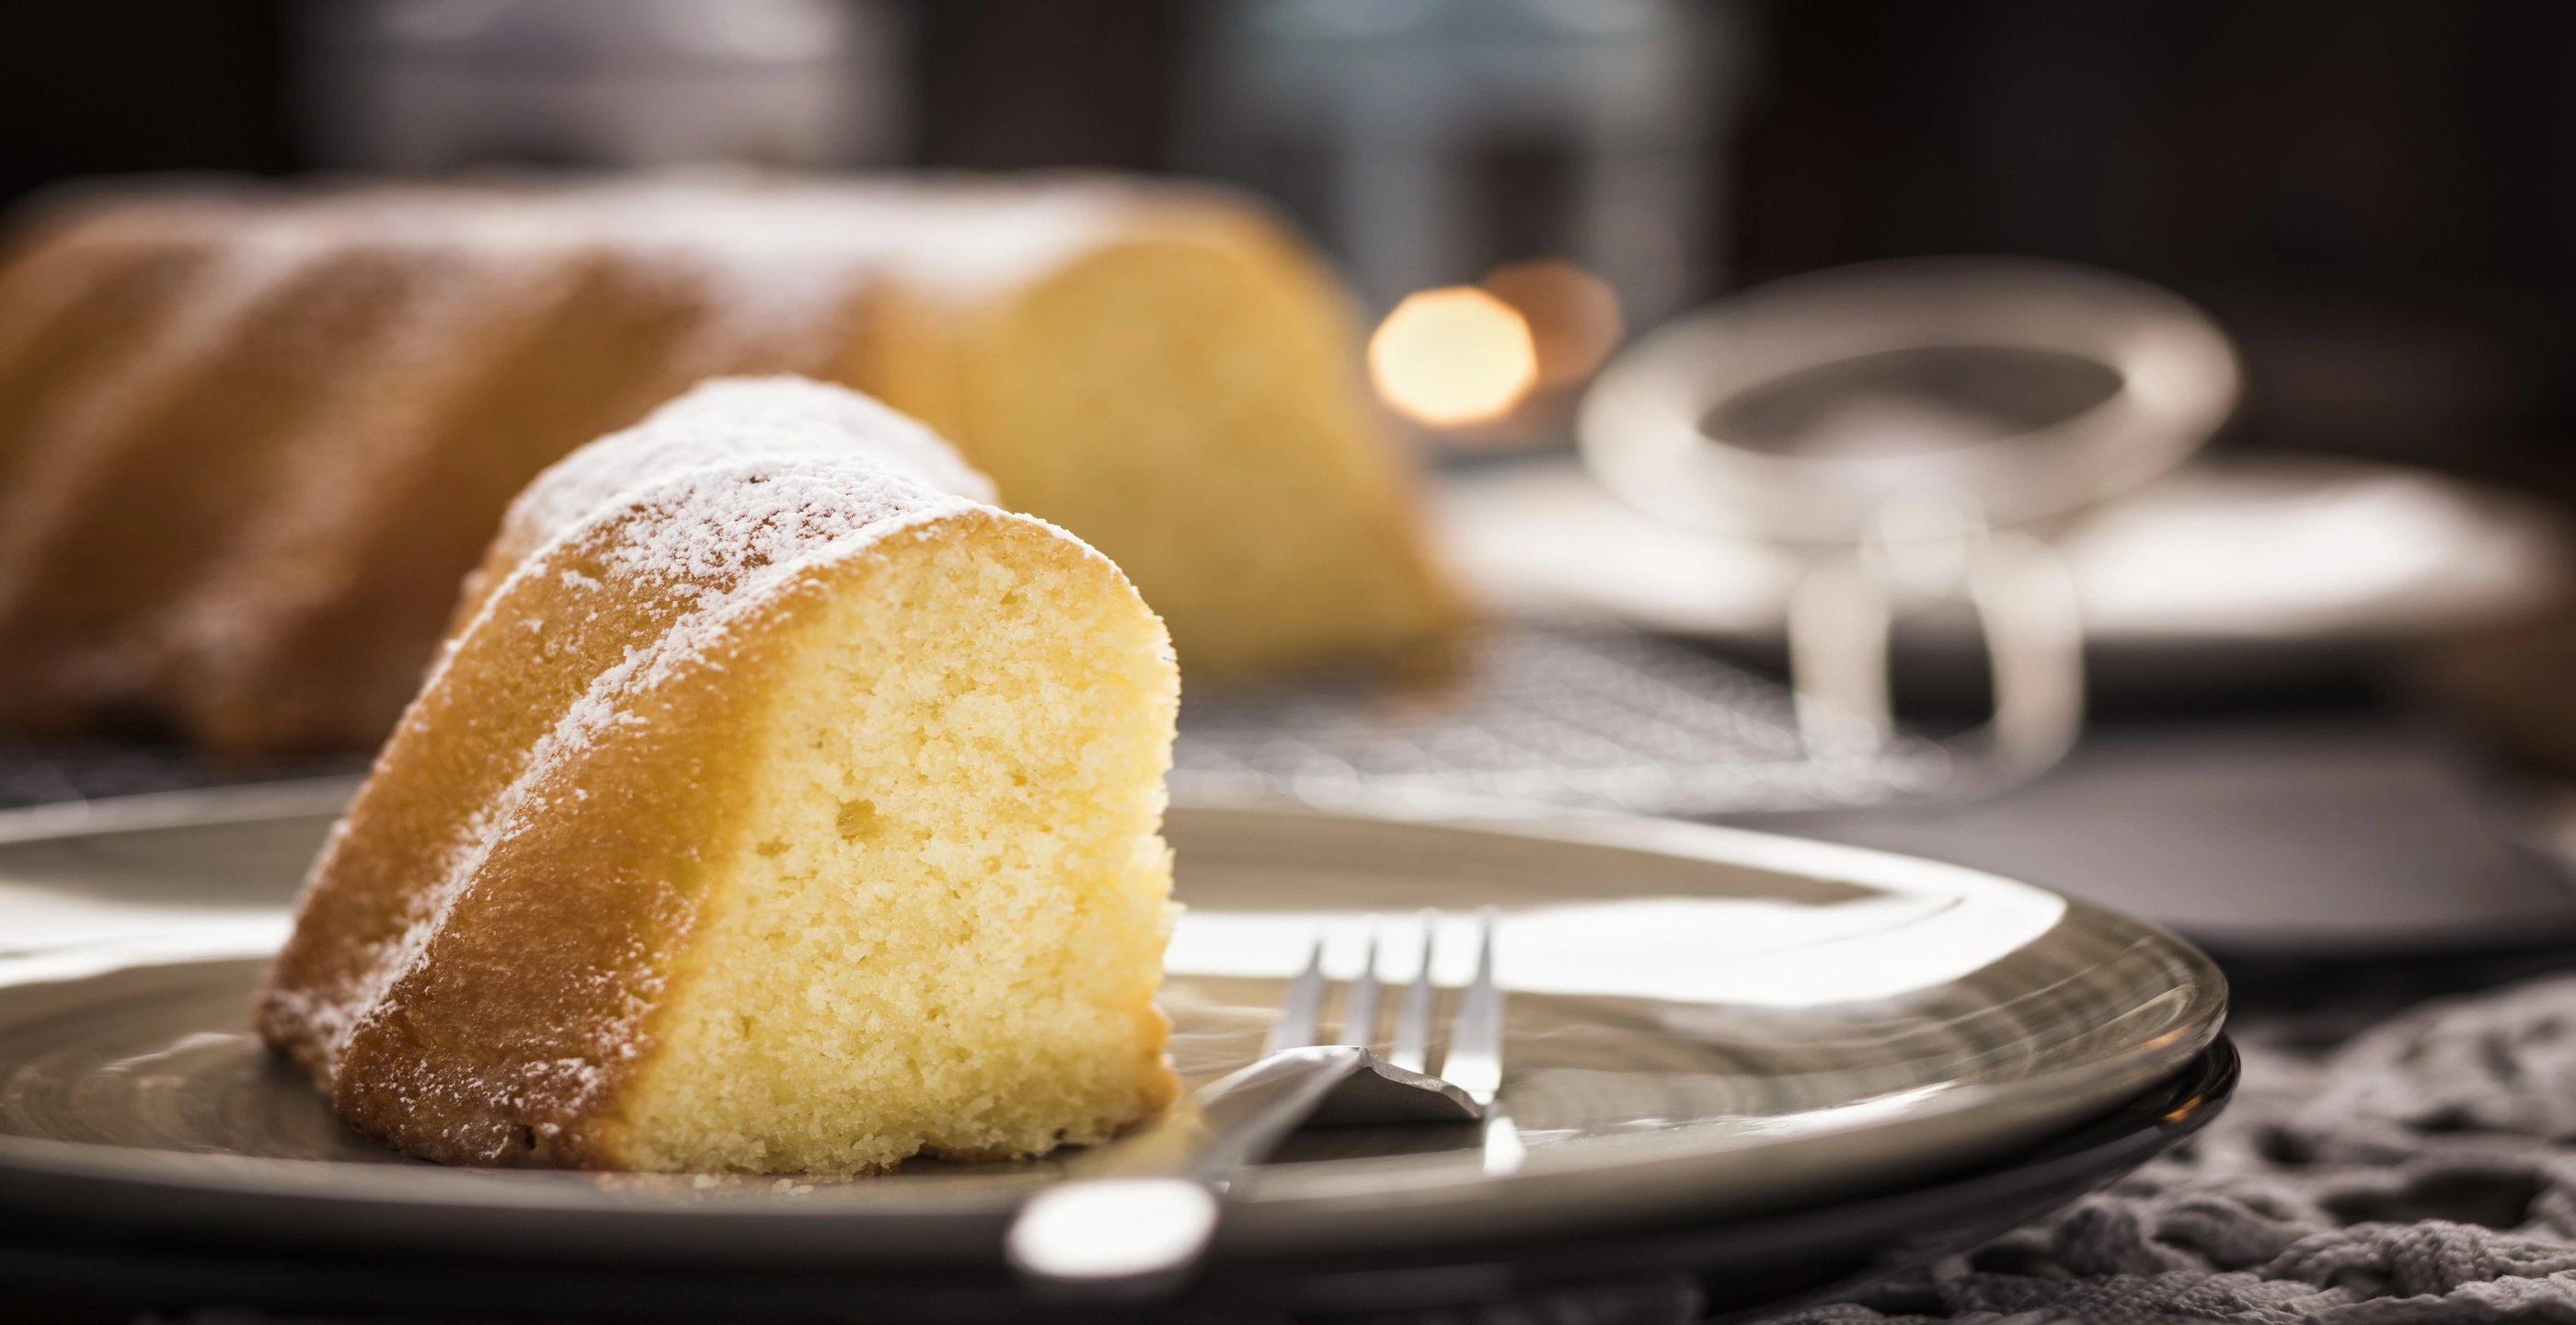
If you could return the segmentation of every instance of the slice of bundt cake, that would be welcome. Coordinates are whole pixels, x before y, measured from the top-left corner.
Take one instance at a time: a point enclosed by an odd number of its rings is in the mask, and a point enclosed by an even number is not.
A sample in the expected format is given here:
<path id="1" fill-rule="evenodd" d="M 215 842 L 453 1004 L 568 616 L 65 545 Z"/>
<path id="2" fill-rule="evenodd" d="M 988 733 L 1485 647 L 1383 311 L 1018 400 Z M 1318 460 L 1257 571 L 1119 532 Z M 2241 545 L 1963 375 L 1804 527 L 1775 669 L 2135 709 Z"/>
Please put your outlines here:
<path id="1" fill-rule="evenodd" d="M 984 504 L 990 489 L 920 425 L 845 390 L 792 379 L 715 381 L 552 467 L 516 501 L 429 676 L 315 868 L 257 1009 L 263 1036 L 323 1085 L 355 1128 L 415 1155 L 455 1163 L 638 1169 L 845 1172 L 883 1168 L 916 1153 L 996 1158 L 1098 1139 L 1162 1106 L 1175 1091 L 1155 997 L 1168 924 L 1169 852 L 1157 833 L 1178 689 L 1166 633 L 1115 566 L 1061 529 Z"/>
<path id="2" fill-rule="evenodd" d="M 1169 624 L 1184 667 L 1213 678 L 1436 651 L 1460 615 L 1427 555 L 1406 474 L 1360 394 L 1349 313 L 1329 272 L 1261 210 L 1227 194 L 1102 180 L 823 182 L 702 176 L 563 186 L 140 187 L 68 197 L 32 215 L 0 254 L 0 729 L 67 733 L 116 726 L 176 730 L 218 750 L 372 746 L 415 690 L 456 594 L 512 495 L 551 462 L 710 374 L 793 372 L 852 385 L 932 424 L 998 484 L 998 504 L 1068 527 L 1116 561 Z"/>

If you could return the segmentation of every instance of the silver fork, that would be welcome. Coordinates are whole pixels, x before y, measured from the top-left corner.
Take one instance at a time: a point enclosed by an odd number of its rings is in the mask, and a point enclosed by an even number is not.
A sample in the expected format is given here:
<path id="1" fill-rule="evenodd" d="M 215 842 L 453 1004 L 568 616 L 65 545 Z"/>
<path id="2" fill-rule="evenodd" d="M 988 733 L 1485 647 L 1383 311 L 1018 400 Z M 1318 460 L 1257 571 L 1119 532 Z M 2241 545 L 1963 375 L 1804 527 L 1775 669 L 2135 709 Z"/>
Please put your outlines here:
<path id="1" fill-rule="evenodd" d="M 1432 980 L 1433 913 L 1425 912 L 1422 964 L 1402 1003 L 1392 1060 L 1371 1053 L 1377 1014 L 1376 937 L 1371 934 L 1367 967 L 1350 988 L 1338 1044 L 1317 1044 L 1326 989 L 1321 937 L 1291 986 L 1256 1062 L 1203 1088 L 1145 1131 L 1086 1157 L 1072 1180 L 1043 1191 L 1021 1208 L 1005 1244 L 1010 1263 L 1034 1288 L 1055 1295 L 1126 1301 L 1150 1299 L 1177 1289 L 1204 1252 L 1219 1223 L 1220 1199 L 1241 1169 L 1258 1162 L 1303 1123 L 1364 1124 L 1474 1121 L 1488 1116 L 1500 1079 L 1503 996 L 1493 977 L 1493 911 L 1480 914 L 1478 971 L 1461 993 L 1441 1077 L 1425 1075 L 1435 990 Z"/>

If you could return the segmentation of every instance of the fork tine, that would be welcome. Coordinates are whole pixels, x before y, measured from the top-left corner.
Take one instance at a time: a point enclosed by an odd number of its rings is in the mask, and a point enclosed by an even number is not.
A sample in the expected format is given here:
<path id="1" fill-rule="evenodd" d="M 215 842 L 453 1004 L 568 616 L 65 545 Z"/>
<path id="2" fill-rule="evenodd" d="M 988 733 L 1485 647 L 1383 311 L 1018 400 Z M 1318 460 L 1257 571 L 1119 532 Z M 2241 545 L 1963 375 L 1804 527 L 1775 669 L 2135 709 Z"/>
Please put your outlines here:
<path id="1" fill-rule="evenodd" d="M 1374 1044 L 1381 985 L 1376 972 L 1379 946 L 1379 935 L 1375 916 L 1369 918 L 1368 939 L 1363 969 L 1348 991 L 1338 1044 L 1367 1048 Z"/>
<path id="2" fill-rule="evenodd" d="M 1407 988 L 1401 1005 L 1394 1047 L 1389 1062 L 1413 1072 L 1426 1072 L 1434 1001 L 1436 992 L 1432 977 L 1432 960 L 1439 916 L 1436 910 L 1425 909 L 1418 914 L 1423 936 L 1421 959 L 1416 976 Z"/>
<path id="3" fill-rule="evenodd" d="M 1479 955 L 1475 977 L 1461 995 L 1441 1076 L 1483 1105 L 1491 1105 L 1500 1082 L 1503 1021 L 1503 995 L 1495 979 L 1493 965 L 1497 911 L 1489 906 L 1479 912 Z"/>
<path id="4" fill-rule="evenodd" d="M 1304 970 L 1294 978 L 1278 1015 L 1268 1033 L 1262 1051 L 1264 1057 L 1287 1049 L 1304 1047 L 1315 1043 L 1326 986 L 1321 967 L 1324 948 L 1323 936 L 1318 934 Z"/>

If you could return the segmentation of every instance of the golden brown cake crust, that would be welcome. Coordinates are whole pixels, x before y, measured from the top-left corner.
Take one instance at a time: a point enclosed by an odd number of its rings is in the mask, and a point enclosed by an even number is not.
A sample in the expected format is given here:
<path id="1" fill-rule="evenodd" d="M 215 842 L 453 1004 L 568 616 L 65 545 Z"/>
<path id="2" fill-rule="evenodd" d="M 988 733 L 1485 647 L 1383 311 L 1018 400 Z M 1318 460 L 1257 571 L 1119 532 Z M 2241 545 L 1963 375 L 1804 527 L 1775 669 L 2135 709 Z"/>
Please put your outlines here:
<path id="1" fill-rule="evenodd" d="M 670 503 L 647 496 L 578 530 L 509 580 L 415 703 L 320 862 L 262 1002 L 262 1033 L 331 1089 L 352 1125 L 417 1154 L 459 1162 L 582 1163 L 594 1138 L 565 1131 L 564 1120 L 594 1104 L 632 1054 L 649 1000 L 728 785 L 726 722 L 756 678 L 727 675 L 749 622 L 730 622 L 710 647 L 684 653 L 642 693 L 600 693 L 603 674 L 662 652 L 695 603 L 686 588 L 735 593 L 762 566 L 725 566 L 687 586 L 619 570 L 620 552 L 703 518 L 681 490 Z M 917 490 L 916 504 L 950 519 L 969 518 L 959 501 Z M 497 1075 L 422 1075 L 423 1064 L 487 1063 Z M 576 707 L 605 701 L 617 710 L 580 725 Z M 906 512 L 891 504 L 872 514 L 893 533 Z M 561 749 L 551 762 L 530 754 L 555 736 Z"/>
<path id="2" fill-rule="evenodd" d="M 1221 682 L 1355 664 L 1438 671 L 1474 612 L 1439 565 L 1419 515 L 1418 476 L 1388 444 L 1358 377 L 1357 314 L 1332 275 L 1268 210 L 1222 190 L 1180 186 L 1135 197 L 1118 233 L 1033 280 L 1007 303 L 968 299 L 895 270 L 860 306 L 845 379 L 949 435 L 1000 486 L 1006 502 L 1078 532 L 1126 571 L 1170 625 L 1185 672 Z M 1167 421 L 1176 394 L 1196 426 L 1176 431 Z"/>
<path id="3" fill-rule="evenodd" d="M 596 1117 L 641 1049 L 639 1020 L 689 916 L 689 890 L 725 789 L 739 781 L 721 734 L 745 687 L 723 685 L 726 656 L 700 658 L 630 710 L 638 721 L 610 728 L 575 762 L 549 770 L 524 789 L 528 798 L 565 804 L 563 812 L 524 816 L 475 868 L 408 970 L 366 1004 L 339 1050 L 291 1011 L 302 1004 L 273 993 L 264 1007 L 263 1030 L 332 1088 L 341 1115 L 360 1131 L 419 1156 L 454 1163 L 603 1167 Z M 450 820 L 497 800 L 496 774 L 515 773 L 538 734 L 524 718 L 557 715 L 579 699 L 547 679 L 587 681 L 630 649 L 649 649 L 670 615 L 648 600 L 593 614 L 558 577 L 527 577 L 493 609 L 492 627 L 469 638 L 397 739 L 320 869 L 295 937 L 272 977 L 273 991 L 339 986 L 389 975 L 404 916 L 380 910 L 465 824 Z M 595 548 L 617 541 L 614 525 L 545 560 L 549 570 L 601 569 Z M 442 711 L 470 695 L 477 712 Z M 348 970 L 349 957 L 372 953 L 375 961 Z"/>

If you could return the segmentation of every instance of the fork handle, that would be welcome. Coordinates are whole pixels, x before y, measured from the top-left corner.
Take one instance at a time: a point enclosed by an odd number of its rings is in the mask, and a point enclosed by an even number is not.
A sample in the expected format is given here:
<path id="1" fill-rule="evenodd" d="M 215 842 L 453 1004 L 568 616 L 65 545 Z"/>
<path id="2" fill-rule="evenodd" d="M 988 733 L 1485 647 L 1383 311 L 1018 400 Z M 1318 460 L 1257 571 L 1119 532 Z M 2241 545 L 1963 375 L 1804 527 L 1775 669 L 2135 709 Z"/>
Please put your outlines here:
<path id="1" fill-rule="evenodd" d="M 1313 1046 L 1276 1052 L 1196 1093 L 1143 1134 L 1098 1152 L 1100 1159 L 1077 1178 L 1043 1191 L 1024 1205 L 1010 1228 L 1005 1247 L 1012 1267 L 1039 1291 L 1088 1299 L 1135 1301 L 1164 1295 L 1177 1288 L 1204 1251 L 1217 1226 L 1218 1194 L 1239 1168 L 1258 1161 L 1314 1112 L 1339 1084 L 1366 1066 L 1369 1054 L 1358 1046 Z"/>

